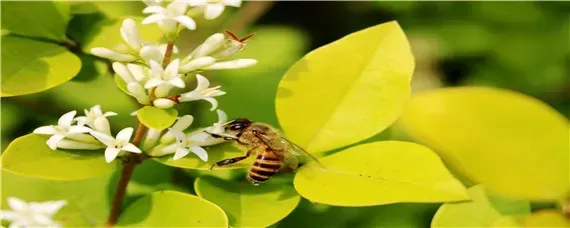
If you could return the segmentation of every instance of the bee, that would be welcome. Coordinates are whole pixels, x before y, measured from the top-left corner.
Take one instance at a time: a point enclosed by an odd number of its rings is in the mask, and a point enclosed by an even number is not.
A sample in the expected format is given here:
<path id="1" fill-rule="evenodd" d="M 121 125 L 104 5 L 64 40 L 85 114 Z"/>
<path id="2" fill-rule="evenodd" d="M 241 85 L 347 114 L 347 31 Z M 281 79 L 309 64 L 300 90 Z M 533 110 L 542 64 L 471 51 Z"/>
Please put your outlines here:
<path id="1" fill-rule="evenodd" d="M 232 164 L 248 158 L 256 150 L 256 159 L 249 169 L 247 176 L 247 180 L 253 184 L 257 185 L 266 181 L 272 176 L 279 171 L 283 164 L 294 170 L 300 165 L 297 156 L 302 154 L 315 161 L 322 166 L 316 157 L 310 154 L 299 146 L 283 137 L 268 124 L 257 122 L 253 122 L 245 118 L 241 118 L 230 121 L 224 125 L 225 132 L 220 134 L 210 133 L 213 137 L 234 141 L 249 148 L 244 156 L 237 157 L 221 160 L 212 165 L 211 169 L 216 166 L 223 166 Z"/>

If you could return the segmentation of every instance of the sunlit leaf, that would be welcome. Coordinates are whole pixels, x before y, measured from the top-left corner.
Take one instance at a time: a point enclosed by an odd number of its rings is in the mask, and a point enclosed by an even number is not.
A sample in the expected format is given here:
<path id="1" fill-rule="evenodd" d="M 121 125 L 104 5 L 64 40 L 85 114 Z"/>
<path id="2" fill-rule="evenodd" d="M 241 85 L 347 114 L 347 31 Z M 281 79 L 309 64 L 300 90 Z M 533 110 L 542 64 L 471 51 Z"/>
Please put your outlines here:
<path id="1" fill-rule="evenodd" d="M 46 144 L 48 136 L 33 134 L 29 134 L 16 139 L 10 143 L 10 144 L 2 154 L 2 164 L 4 170 L 22 175 L 46 179 L 61 180 L 75 180 L 84 179 L 105 174 L 115 170 L 117 163 L 106 163 L 103 150 L 51 150 Z"/>
<path id="2" fill-rule="evenodd" d="M 203 161 L 195 155 L 191 153 L 188 155 L 178 160 L 173 160 L 173 155 L 167 155 L 153 159 L 166 165 L 189 169 L 209 170 L 215 163 L 224 159 L 237 157 L 244 156 L 246 152 L 229 143 L 224 143 L 224 144 L 206 147 L 204 147 L 208 153 L 208 161 L 206 162 Z M 253 163 L 254 155 L 249 158 L 233 164 L 219 167 L 214 167 L 213 170 L 226 169 L 232 169 L 249 167 Z"/>
<path id="3" fill-rule="evenodd" d="M 488 227 L 492 225 L 504 215 L 526 214 L 530 213 L 530 204 L 525 201 L 510 200 L 489 196 L 482 185 L 478 185 L 468 189 L 471 201 L 452 203 L 446 203 L 441 206 L 434 217 L 431 224 L 432 227 Z"/>
<path id="4" fill-rule="evenodd" d="M 566 218 L 560 211 L 556 210 L 541 210 L 532 213 L 526 217 L 522 221 L 522 225 L 525 227 L 570 227 L 570 219 Z"/>
<path id="5" fill-rule="evenodd" d="M 214 203 L 222 208 L 228 216 L 230 226 L 235 227 L 267 227 L 277 222 L 285 217 L 292 212 L 299 202 L 300 197 L 295 191 L 293 187 L 289 185 L 267 183 L 260 186 L 255 186 L 250 183 L 223 180 L 212 177 L 203 177 L 196 180 L 195 185 L 195 189 L 198 195 Z"/>
<path id="6" fill-rule="evenodd" d="M 1 8 L 2 28 L 7 30 L 15 34 L 32 37 L 45 38 L 57 41 L 63 41 L 67 39 L 65 35 L 67 24 L 71 18 L 70 11 L 70 7 L 66 2 L 56 1 L 2 1 Z M 3 49 L 1 53 L 5 53 Z"/>
<path id="7" fill-rule="evenodd" d="M 355 146 L 321 159 L 325 169 L 315 165 L 311 165 L 298 171 L 294 179 L 295 188 L 300 195 L 314 202 L 339 206 L 366 206 L 405 202 L 447 202 L 464 200 L 468 199 L 467 193 L 461 183 L 449 173 L 437 155 L 426 147 L 414 143 L 393 141 L 383 141 Z"/>
<path id="8" fill-rule="evenodd" d="M 464 87 L 443 89 L 418 94 L 414 96 L 403 116 L 401 122 L 411 136 L 435 149 L 450 164 L 453 169 L 479 183 L 484 183 L 486 187 L 498 194 L 532 200 L 554 200 L 563 196 L 570 189 L 569 166 L 568 120 L 547 105 L 533 98 L 514 92 L 498 89 L 479 87 Z"/>
<path id="9" fill-rule="evenodd" d="M 414 60 L 406 37 L 397 22 L 388 22 L 352 34 L 332 43 L 315 50 L 308 54 L 295 64 L 285 75 L 279 85 L 276 103 L 277 116 L 284 131 L 290 139 L 313 153 L 321 152 L 352 144 L 370 137 L 380 132 L 392 124 L 401 113 L 404 104 L 410 93 L 410 81 L 414 66 Z"/>
<path id="10" fill-rule="evenodd" d="M 146 106 L 137 111 L 137 117 L 141 123 L 150 128 L 158 130 L 163 130 L 171 126 L 175 122 L 178 115 L 177 110 L 173 108 L 167 109 L 162 109 L 151 106 Z"/>
<path id="11" fill-rule="evenodd" d="M 81 62 L 79 58 L 63 47 L 55 44 L 33 40 L 25 38 L 8 36 L 2 36 L 2 42 L 1 55 L 2 59 L 1 80 L 1 97 L 22 95 L 40 92 L 54 87 L 72 79 L 79 71 L 81 67 Z"/>
<path id="12" fill-rule="evenodd" d="M 109 185 L 114 186 L 115 183 L 110 181 L 113 174 L 111 173 L 96 177 L 82 180 L 70 181 L 48 180 L 19 175 L 10 172 L 2 171 L 2 178 L 1 182 L 2 186 L 2 210 L 9 210 L 6 200 L 7 197 L 16 197 L 28 202 L 33 201 L 38 202 L 60 200 L 66 200 L 67 204 L 55 215 L 54 220 L 61 223 L 66 227 L 89 227 L 103 225 L 108 215 L 110 200 L 108 192 Z"/>
<path id="13" fill-rule="evenodd" d="M 171 191 L 159 191 L 138 200 L 133 203 L 122 212 L 118 222 L 118 226 L 135 227 L 228 227 L 228 220 L 223 210 L 215 204 L 195 196 L 179 192 Z"/>

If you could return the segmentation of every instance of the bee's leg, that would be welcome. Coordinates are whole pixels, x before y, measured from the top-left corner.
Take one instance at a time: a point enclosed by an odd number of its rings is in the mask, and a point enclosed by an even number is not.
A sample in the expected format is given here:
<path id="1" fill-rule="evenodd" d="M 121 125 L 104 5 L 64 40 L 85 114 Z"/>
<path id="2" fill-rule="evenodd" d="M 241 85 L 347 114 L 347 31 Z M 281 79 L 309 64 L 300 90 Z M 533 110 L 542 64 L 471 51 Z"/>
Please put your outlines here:
<path id="1" fill-rule="evenodd" d="M 222 160 L 213 164 L 210 169 L 211 170 L 216 166 L 223 166 L 232 164 L 245 159 L 249 157 L 251 154 L 256 148 L 257 147 L 253 147 L 248 150 L 245 156 L 236 157 Z"/>

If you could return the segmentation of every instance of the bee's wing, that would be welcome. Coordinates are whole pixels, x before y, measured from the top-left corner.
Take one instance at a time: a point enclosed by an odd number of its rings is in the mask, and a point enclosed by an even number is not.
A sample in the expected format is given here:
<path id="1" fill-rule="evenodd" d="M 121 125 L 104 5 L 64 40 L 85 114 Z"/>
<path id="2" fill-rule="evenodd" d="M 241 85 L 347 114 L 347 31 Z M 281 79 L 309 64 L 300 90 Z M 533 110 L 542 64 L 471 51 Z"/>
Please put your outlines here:
<path id="1" fill-rule="evenodd" d="M 322 167 L 324 168 L 324 167 L 316 157 L 305 150 L 296 144 L 290 141 L 283 137 L 281 137 L 280 140 L 283 145 L 285 145 L 287 153 L 289 154 L 298 156 L 302 154 L 302 155 L 306 156 L 317 163 L 318 164 Z M 293 157 L 295 156 L 291 156 L 289 157 Z"/>
<path id="2" fill-rule="evenodd" d="M 294 155 L 290 153 L 285 153 L 283 160 L 283 161 L 286 165 L 292 169 L 296 169 L 297 168 L 299 163 L 297 157 Z"/>

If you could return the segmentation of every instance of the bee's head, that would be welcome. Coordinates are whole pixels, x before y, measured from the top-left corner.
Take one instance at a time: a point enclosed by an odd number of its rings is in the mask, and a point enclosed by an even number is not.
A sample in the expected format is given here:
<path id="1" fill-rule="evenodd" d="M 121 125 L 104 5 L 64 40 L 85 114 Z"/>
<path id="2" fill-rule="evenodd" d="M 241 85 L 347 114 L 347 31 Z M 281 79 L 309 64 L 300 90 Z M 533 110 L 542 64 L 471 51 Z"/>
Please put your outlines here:
<path id="1" fill-rule="evenodd" d="M 233 120 L 225 124 L 224 127 L 226 132 L 240 132 L 251 125 L 253 123 L 249 120 L 244 118 L 240 118 Z"/>

